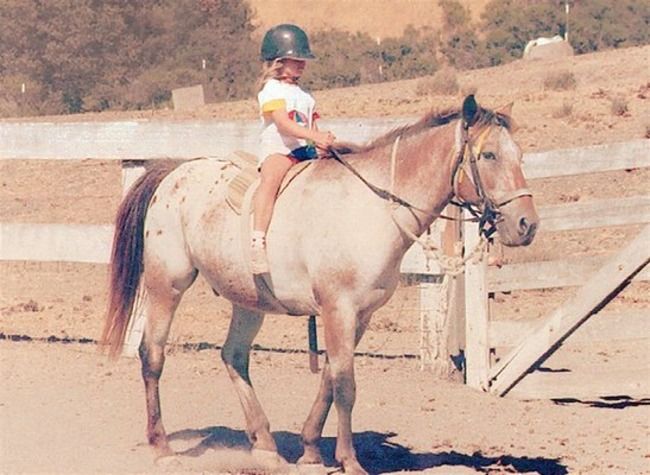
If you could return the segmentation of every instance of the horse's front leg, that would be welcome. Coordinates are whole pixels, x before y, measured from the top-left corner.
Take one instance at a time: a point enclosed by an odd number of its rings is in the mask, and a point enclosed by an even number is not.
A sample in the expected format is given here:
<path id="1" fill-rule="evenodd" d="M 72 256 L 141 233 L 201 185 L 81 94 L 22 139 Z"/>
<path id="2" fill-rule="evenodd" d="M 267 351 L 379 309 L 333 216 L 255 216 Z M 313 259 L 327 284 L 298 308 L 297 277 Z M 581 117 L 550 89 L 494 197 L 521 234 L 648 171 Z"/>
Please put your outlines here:
<path id="1" fill-rule="evenodd" d="M 239 398 L 246 420 L 248 437 L 258 458 L 262 458 L 261 462 L 276 464 L 286 463 L 277 453 L 277 448 L 274 440 L 270 432 L 270 424 L 255 394 L 249 375 L 249 366 L 251 345 L 261 326 L 264 318 L 263 314 L 247 310 L 233 305 L 233 314 L 228 335 L 222 351 L 222 357 Z"/>
<path id="2" fill-rule="evenodd" d="M 356 385 L 354 375 L 354 352 L 358 325 L 357 312 L 349 305 L 338 305 L 330 309 L 324 309 L 323 316 L 324 331 L 328 357 L 333 401 L 337 411 L 338 419 L 338 425 L 335 458 L 342 466 L 346 474 L 362 475 L 367 473 L 359 464 L 353 444 L 351 418 L 352 412 L 356 397 Z"/>
<path id="3" fill-rule="evenodd" d="M 323 429 L 333 401 L 333 389 L 330 371 L 329 359 L 327 359 L 323 368 L 320 386 L 316 399 L 304 424 L 301 436 L 304 452 L 302 457 L 298 460 L 298 464 L 322 464 L 323 462 L 318 444 L 321 438 Z"/>
<path id="4" fill-rule="evenodd" d="M 333 392 L 332 378 L 330 372 L 329 358 L 327 358 L 322 371 L 322 376 L 319 390 L 317 396 L 309 414 L 303 426 L 301 437 L 303 445 L 304 453 L 298 462 L 300 464 L 323 464 L 320 449 L 318 445 L 322 435 L 323 429 L 334 399 Z M 355 349 L 364 334 L 371 316 L 371 312 L 367 312 L 359 316 L 356 328 L 355 343 Z"/>

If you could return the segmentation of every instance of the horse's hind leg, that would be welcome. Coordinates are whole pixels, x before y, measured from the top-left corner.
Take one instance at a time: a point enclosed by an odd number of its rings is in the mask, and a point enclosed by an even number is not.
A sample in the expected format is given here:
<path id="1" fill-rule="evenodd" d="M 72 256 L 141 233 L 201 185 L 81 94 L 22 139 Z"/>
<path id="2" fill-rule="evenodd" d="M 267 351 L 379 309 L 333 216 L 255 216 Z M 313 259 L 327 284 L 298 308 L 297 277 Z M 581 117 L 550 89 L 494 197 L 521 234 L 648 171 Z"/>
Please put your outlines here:
<path id="1" fill-rule="evenodd" d="M 247 427 L 247 433 L 252 445 L 253 450 L 266 452 L 272 460 L 278 461 L 276 444 L 270 432 L 269 422 L 255 394 L 249 374 L 250 349 L 253 341 L 263 323 L 264 315 L 259 312 L 255 312 L 233 305 L 233 313 L 228 335 L 222 351 L 222 357 L 239 398 L 245 416 Z"/>
<path id="2" fill-rule="evenodd" d="M 146 290 L 144 308 L 146 319 L 144 334 L 139 350 L 142 367 L 142 375 L 145 387 L 147 414 L 147 439 L 158 457 L 174 454 L 169 445 L 167 435 L 163 425 L 161 412 L 159 392 L 159 380 L 161 376 L 165 360 L 164 350 L 174 313 L 184 292 L 193 282 L 197 273 L 188 263 L 172 274 L 161 267 L 148 261 L 144 277 L 144 283 Z"/>

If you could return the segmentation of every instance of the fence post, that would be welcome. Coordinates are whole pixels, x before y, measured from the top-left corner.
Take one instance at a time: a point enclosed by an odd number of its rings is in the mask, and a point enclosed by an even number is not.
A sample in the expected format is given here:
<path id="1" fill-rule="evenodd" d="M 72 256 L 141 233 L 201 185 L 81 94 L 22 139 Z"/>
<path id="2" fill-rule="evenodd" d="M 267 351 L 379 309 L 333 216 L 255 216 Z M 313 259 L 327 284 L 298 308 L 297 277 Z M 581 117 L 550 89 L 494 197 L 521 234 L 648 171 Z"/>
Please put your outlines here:
<path id="1" fill-rule="evenodd" d="M 122 196 L 124 197 L 135 182 L 145 171 L 145 160 L 121 160 L 122 178 Z"/>
<path id="2" fill-rule="evenodd" d="M 465 362 L 466 366 L 466 384 L 471 387 L 485 391 L 488 390 L 489 356 L 488 333 L 488 298 L 486 282 L 487 256 L 483 256 L 479 262 L 475 263 L 468 262 L 465 268 L 465 292 L 466 326 Z M 477 223 L 465 222 L 464 233 L 465 253 L 471 252 L 479 243 L 480 239 Z"/>
<path id="3" fill-rule="evenodd" d="M 459 341 L 458 330 L 460 317 L 458 304 L 459 278 L 444 274 L 444 270 L 441 266 L 440 275 L 420 275 L 418 289 L 420 305 L 420 346 L 421 370 L 428 369 L 439 378 L 453 380 L 463 380 L 451 357 L 459 354 L 461 345 Z M 434 223 L 431 229 L 436 247 L 440 248 L 446 256 L 452 256 L 459 252 L 459 234 L 460 230 L 457 222 L 440 220 Z M 447 215 L 455 217 L 456 208 L 450 206 L 443 212 Z"/>

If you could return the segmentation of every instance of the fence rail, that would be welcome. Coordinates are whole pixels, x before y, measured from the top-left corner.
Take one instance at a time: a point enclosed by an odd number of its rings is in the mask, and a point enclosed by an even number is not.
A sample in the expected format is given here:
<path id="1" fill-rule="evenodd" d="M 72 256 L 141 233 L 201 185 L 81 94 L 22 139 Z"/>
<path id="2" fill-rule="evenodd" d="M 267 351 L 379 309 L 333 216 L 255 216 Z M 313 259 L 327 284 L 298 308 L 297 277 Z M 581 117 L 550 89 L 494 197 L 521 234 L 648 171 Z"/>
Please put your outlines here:
<path id="1" fill-rule="evenodd" d="M 488 292 L 555 288 L 582 285 L 591 274 L 604 265 L 611 255 L 591 256 L 549 261 L 539 261 L 505 265 L 500 268 L 490 267 L 487 274 L 488 284 Z M 645 269 L 633 277 L 632 282 L 650 281 L 650 269 Z"/>
<path id="2" fill-rule="evenodd" d="M 610 255 L 573 257 L 551 261 L 532 261 L 488 269 L 486 273 L 486 293 L 577 286 L 577 293 L 545 317 L 530 321 L 504 321 L 488 319 L 485 331 L 467 351 L 496 357 L 496 364 L 485 363 L 485 356 L 476 360 L 484 362 L 474 370 L 481 375 L 476 386 L 501 395 L 507 393 L 517 397 L 575 397 L 620 394 L 648 396 L 650 392 L 647 375 L 650 370 L 650 361 L 639 359 L 636 368 L 625 367 L 626 381 L 618 376 L 602 381 L 606 371 L 596 378 L 587 371 L 560 375 L 534 370 L 569 337 L 571 342 L 592 341 L 595 328 L 605 340 L 650 338 L 649 312 L 629 312 L 613 317 L 607 317 L 607 311 L 596 312 L 629 281 L 637 282 L 650 280 L 650 237 L 648 224 L 650 220 L 650 195 L 545 206 L 539 209 L 542 233 L 635 225 L 644 227 L 640 234 L 629 244 L 622 245 L 622 251 Z M 545 178 L 647 167 L 650 159 L 650 140 L 575 150 L 558 151 L 544 155 L 532 155 L 525 157 L 529 165 L 526 171 L 528 178 Z M 598 324 L 589 326 L 595 314 Z M 576 330 L 586 322 L 586 329 Z M 560 156 L 564 165 L 558 168 Z"/>
<path id="3" fill-rule="evenodd" d="M 490 321 L 487 309 L 487 292 L 566 286 L 584 283 L 600 267 L 603 280 L 614 286 L 616 279 L 602 272 L 602 265 L 613 270 L 619 265 L 608 256 L 507 265 L 500 269 L 487 268 L 485 262 L 467 269 L 464 287 L 483 290 L 466 294 L 466 347 L 468 383 L 499 394 L 522 378 L 548 348 L 550 340 L 562 340 L 554 333 L 571 331 L 589 318 L 593 300 L 582 296 L 559 308 L 545 321 L 506 324 L 499 321 Z M 127 186 L 134 176 L 133 161 L 167 158 L 228 157 L 235 149 L 256 153 L 259 124 L 251 121 L 216 122 L 189 121 L 185 122 L 130 121 L 124 122 L 72 123 L 24 123 L 0 122 L 0 160 L 73 160 L 86 159 L 121 160 L 123 165 L 123 183 Z M 28 260 L 108 263 L 113 229 L 111 225 L 82 225 L 2 223 L 0 227 L 0 260 Z M 536 179 L 650 167 L 650 140 L 635 140 L 629 142 L 525 154 L 523 158 L 524 172 L 529 179 Z M 646 223 L 650 222 L 650 195 L 540 207 L 542 230 L 548 232 Z M 412 122 L 413 118 L 396 119 L 347 119 L 324 121 L 323 126 L 334 131 L 339 139 L 359 142 L 367 141 L 393 128 Z M 546 381 L 559 381 L 546 374 L 533 374 L 512 390 L 513 394 L 548 397 L 559 392 L 545 386 Z M 426 277 L 439 276 L 437 264 L 428 269 L 423 255 L 415 245 L 404 261 L 401 271 Z M 508 360 L 490 369 L 490 348 L 496 346 L 513 348 Z M 588 376 L 587 383 L 574 387 L 575 393 L 600 391 Z M 646 391 L 646 384 L 621 381 L 629 390 Z M 627 267 L 644 266 L 642 260 L 625 255 Z M 607 294 L 608 290 L 591 277 L 590 283 L 600 294 Z M 650 270 L 646 268 L 634 276 L 635 280 L 648 280 Z M 634 254 L 648 252 L 642 242 L 628 252 Z M 607 338 L 621 334 L 603 327 Z M 635 367 L 632 375 L 638 379 L 642 373 Z M 623 316 L 610 321 L 613 329 Z M 529 342 L 520 343 L 523 335 L 528 335 Z M 642 337 L 649 337 L 646 324 Z M 633 317 L 638 327 L 639 315 Z M 477 234 L 469 230 L 465 236 Z"/>

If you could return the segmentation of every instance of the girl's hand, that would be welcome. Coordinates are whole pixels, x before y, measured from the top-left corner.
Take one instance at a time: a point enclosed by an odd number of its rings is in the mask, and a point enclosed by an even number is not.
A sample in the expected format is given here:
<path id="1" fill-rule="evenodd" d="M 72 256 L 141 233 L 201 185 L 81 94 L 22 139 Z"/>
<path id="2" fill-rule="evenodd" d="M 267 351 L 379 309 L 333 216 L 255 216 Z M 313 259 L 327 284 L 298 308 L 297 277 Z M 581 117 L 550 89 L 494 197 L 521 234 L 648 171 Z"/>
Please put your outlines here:
<path id="1" fill-rule="evenodd" d="M 314 135 L 313 140 L 315 144 L 318 148 L 324 149 L 328 149 L 335 142 L 336 138 L 333 133 L 324 131 L 314 131 Z"/>

